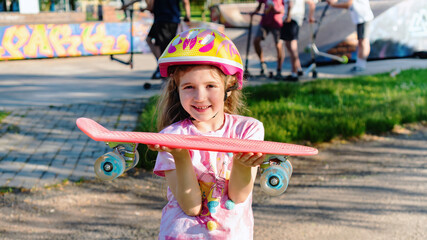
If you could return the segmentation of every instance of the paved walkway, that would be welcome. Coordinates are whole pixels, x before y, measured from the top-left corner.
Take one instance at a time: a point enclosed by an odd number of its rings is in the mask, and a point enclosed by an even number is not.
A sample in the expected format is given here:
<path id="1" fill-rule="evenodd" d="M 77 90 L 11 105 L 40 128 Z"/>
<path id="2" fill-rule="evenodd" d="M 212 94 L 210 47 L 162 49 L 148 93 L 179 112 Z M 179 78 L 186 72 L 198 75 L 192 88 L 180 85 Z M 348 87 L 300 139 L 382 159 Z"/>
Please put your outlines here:
<path id="1" fill-rule="evenodd" d="M 29 188 L 55 184 L 67 179 L 74 180 L 94 178 L 93 165 L 95 159 L 109 150 L 103 143 L 92 141 L 76 127 L 75 120 L 79 117 L 87 117 L 95 119 L 110 129 L 133 130 L 139 114 L 148 98 L 159 92 L 161 81 L 149 79 L 156 64 L 151 54 L 137 54 L 134 59 L 135 65 L 134 69 L 109 60 L 108 56 L 0 62 L 0 109 L 12 112 L 0 125 L 0 187 Z M 392 71 L 392 69 L 427 68 L 427 61 L 416 59 L 398 59 L 392 60 L 369 62 L 366 74 Z M 318 67 L 319 77 L 347 77 L 352 64 Z M 256 56 L 250 56 L 249 69 L 253 74 L 259 72 Z M 252 85 L 265 83 L 274 80 L 258 79 L 250 79 L 249 84 Z M 148 81 L 153 87 L 147 91 L 141 87 Z M 245 46 L 238 46 L 241 53 L 245 53 Z M 117 56 L 125 60 L 129 56 Z M 274 66 L 274 58 L 269 62 Z"/>
<path id="2" fill-rule="evenodd" d="M 74 104 L 61 106 L 28 108 L 16 110 L 3 121 L 0 130 L 0 186 L 19 188 L 29 188 L 59 183 L 66 179 L 77 181 L 81 179 L 87 179 L 94 178 L 93 164 L 95 159 L 108 151 L 108 147 L 104 143 L 91 140 L 76 127 L 75 122 L 78 117 L 89 117 L 101 122 L 108 128 L 133 131 L 138 116 L 143 107 L 145 99 L 139 99 L 108 101 L 94 103 Z"/>

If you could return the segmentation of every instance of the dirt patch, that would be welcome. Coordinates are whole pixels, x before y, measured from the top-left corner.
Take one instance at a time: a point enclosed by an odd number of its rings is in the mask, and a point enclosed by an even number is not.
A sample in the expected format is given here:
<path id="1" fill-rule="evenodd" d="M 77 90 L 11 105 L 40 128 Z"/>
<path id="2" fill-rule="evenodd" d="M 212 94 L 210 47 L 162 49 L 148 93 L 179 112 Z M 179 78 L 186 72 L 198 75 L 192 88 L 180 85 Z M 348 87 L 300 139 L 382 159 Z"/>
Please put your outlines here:
<path id="1" fill-rule="evenodd" d="M 0 211 L 1 218 L 0 237 L 11 239 L 110 239 L 116 238 L 133 239 L 137 238 L 146 239 L 157 237 L 162 206 L 166 203 L 165 198 L 163 181 L 159 178 L 153 177 L 151 173 L 132 170 L 127 177 L 120 178 L 110 182 L 105 182 L 97 180 L 75 183 L 68 182 L 47 188 L 37 189 L 27 192 L 7 194 L 2 196 L 0 202 L 1 206 Z"/>
<path id="2" fill-rule="evenodd" d="M 320 154 L 314 157 L 299 158 L 295 157 L 290 159 L 294 166 L 294 171 L 287 194 L 274 198 L 269 197 L 262 193 L 257 184 L 254 191 L 255 239 L 361 239 L 425 239 L 427 235 L 427 185 L 427 128 L 422 123 L 395 129 L 395 132 L 382 136 L 367 136 L 349 141 L 336 141 L 318 146 Z M 46 188 L 0 195 L 0 239 L 157 239 L 162 208 L 166 203 L 166 192 L 163 180 L 146 171 L 132 169 L 127 176 L 108 182 L 95 180 L 78 183 L 67 182 Z"/>

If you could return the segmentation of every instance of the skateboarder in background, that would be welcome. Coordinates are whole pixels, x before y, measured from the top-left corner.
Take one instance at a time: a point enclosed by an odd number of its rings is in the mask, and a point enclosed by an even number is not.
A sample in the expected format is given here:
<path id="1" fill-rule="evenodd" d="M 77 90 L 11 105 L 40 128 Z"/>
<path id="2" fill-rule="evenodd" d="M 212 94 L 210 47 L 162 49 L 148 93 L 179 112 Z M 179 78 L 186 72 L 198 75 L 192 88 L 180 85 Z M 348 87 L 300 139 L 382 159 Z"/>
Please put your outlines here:
<path id="1" fill-rule="evenodd" d="M 369 0 L 350 0 L 343 2 L 337 2 L 337 0 L 326 0 L 329 5 L 333 7 L 340 8 L 349 9 L 351 16 L 353 22 L 356 26 L 358 41 L 357 59 L 354 67 L 350 71 L 354 73 L 361 72 L 365 70 L 368 56 L 370 52 L 369 31 L 369 23 L 374 17 L 373 13 L 370 7 Z"/>
<path id="2" fill-rule="evenodd" d="M 270 32 L 273 36 L 277 53 L 277 66 L 276 79 L 281 79 L 281 70 L 283 62 L 284 57 L 282 48 L 283 45 L 280 39 L 280 30 L 283 24 L 283 20 L 284 10 L 283 0 L 258 0 L 259 3 L 255 11 L 250 14 L 253 15 L 259 12 L 264 3 L 264 13 L 261 20 L 256 36 L 254 40 L 254 47 L 257 54 L 260 60 L 261 64 L 261 70 L 260 74 L 263 75 L 268 74 L 267 64 L 265 62 L 263 51 L 261 45 L 261 41 L 265 39 Z"/>
<path id="3" fill-rule="evenodd" d="M 309 22 L 315 22 L 314 18 L 315 4 L 318 1 L 310 0 L 284 0 L 285 4 L 285 10 L 284 21 L 283 26 L 281 30 L 281 39 L 285 40 L 285 45 L 290 55 L 291 67 L 291 74 L 283 79 L 289 81 L 298 81 L 299 76 L 303 76 L 303 73 L 299 57 L 298 46 L 298 39 L 299 29 L 303 22 L 305 13 L 305 2 L 307 2 L 309 6 Z"/>

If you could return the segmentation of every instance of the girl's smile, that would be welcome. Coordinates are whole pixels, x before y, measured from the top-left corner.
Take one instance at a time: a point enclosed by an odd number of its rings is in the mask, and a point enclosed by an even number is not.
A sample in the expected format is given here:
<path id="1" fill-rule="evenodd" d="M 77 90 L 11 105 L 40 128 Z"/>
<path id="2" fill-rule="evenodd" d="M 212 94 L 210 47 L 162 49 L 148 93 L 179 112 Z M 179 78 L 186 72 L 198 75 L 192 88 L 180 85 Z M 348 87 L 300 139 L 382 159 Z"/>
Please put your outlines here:
<path id="1" fill-rule="evenodd" d="M 192 106 L 197 110 L 195 111 L 202 112 L 203 112 L 209 108 L 211 106 L 203 106 L 205 107 L 197 106 Z"/>
<path id="2" fill-rule="evenodd" d="M 178 89 L 181 105 L 194 120 L 192 121 L 200 131 L 214 131 L 222 127 L 224 116 L 224 80 L 219 75 L 215 74 L 213 69 L 209 66 L 200 65 L 194 67 L 189 71 L 185 73 L 180 77 L 180 81 Z"/>

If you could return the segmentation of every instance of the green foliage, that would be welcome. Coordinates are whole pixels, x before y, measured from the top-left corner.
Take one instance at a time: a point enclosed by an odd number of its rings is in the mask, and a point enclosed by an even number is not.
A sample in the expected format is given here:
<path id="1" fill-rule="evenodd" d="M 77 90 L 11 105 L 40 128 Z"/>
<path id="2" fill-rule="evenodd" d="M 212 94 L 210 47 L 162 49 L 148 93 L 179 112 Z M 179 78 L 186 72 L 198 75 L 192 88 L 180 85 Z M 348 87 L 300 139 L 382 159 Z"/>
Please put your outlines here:
<path id="1" fill-rule="evenodd" d="M 3 119 L 11 113 L 7 112 L 0 111 L 0 123 L 2 120 Z"/>
<path id="2" fill-rule="evenodd" d="M 146 106 L 143 110 L 139 118 L 137 127 L 135 131 L 152 132 L 157 132 L 156 126 L 157 108 L 156 104 L 159 96 L 155 96 L 150 99 Z M 137 166 L 146 169 L 152 169 L 154 166 L 157 153 L 152 151 L 148 149 L 146 145 L 142 144 L 138 144 L 138 151 L 140 155 L 140 160 Z"/>
<path id="3" fill-rule="evenodd" d="M 314 143 L 329 141 L 334 138 L 349 138 L 367 133 L 380 134 L 391 130 L 396 124 L 400 124 L 427 120 L 427 83 L 424 78 L 427 74 L 427 69 L 420 70 L 409 70 L 403 71 L 395 78 L 390 77 L 388 73 L 371 76 L 360 76 L 346 79 L 320 80 L 304 83 L 278 83 L 244 88 L 244 92 L 247 97 L 248 111 L 245 115 L 251 116 L 263 122 L 265 129 L 265 140 L 284 142 L 304 142 L 308 141 Z M 141 115 L 141 122 L 138 131 L 155 131 L 155 117 L 156 109 L 155 102 L 158 97 L 154 97 Z M 150 156 L 150 159 L 156 159 Z"/>
<path id="4" fill-rule="evenodd" d="M 13 188 L 9 187 L 0 187 L 0 196 L 6 194 L 11 193 L 13 192 Z"/>
<path id="5" fill-rule="evenodd" d="M 210 21 L 210 14 L 209 7 L 205 4 L 208 4 L 204 1 L 190 1 L 190 7 L 191 17 L 191 21 Z M 181 4 L 181 16 L 185 16 L 185 11 L 182 1 Z"/>
<path id="6" fill-rule="evenodd" d="M 336 137 L 347 138 L 367 133 L 379 134 L 390 130 L 397 124 L 427 120 L 427 83 L 423 78 L 427 75 L 427 70 L 405 70 L 394 79 L 387 74 L 383 74 L 372 76 L 362 76 L 348 79 L 330 80 L 320 80 L 303 84 L 283 83 L 244 88 L 248 98 L 248 107 L 251 111 L 246 114 L 262 121 L 266 129 L 266 140 L 286 142 L 296 142 L 301 141 L 320 142 L 329 141 Z"/>

